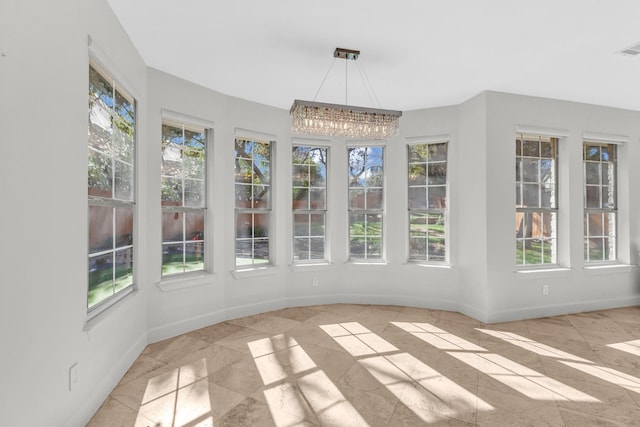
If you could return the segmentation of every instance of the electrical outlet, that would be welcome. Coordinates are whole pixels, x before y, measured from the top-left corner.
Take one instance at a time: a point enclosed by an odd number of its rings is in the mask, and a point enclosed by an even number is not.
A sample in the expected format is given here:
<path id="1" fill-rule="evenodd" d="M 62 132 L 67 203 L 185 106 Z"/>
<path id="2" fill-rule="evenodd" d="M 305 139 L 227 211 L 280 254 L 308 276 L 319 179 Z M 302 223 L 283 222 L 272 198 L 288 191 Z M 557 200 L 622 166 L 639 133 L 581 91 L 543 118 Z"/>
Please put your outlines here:
<path id="1" fill-rule="evenodd" d="M 318 277 L 313 277 L 312 280 L 312 285 L 313 287 L 317 287 L 319 282 Z"/>
<path id="2" fill-rule="evenodd" d="M 549 285 L 547 284 L 543 284 L 542 287 L 542 294 L 545 295 L 549 295 Z"/>
<path id="3" fill-rule="evenodd" d="M 70 366 L 68 374 L 69 374 L 69 391 L 71 391 L 73 387 L 78 381 L 78 364 L 77 362 Z"/>

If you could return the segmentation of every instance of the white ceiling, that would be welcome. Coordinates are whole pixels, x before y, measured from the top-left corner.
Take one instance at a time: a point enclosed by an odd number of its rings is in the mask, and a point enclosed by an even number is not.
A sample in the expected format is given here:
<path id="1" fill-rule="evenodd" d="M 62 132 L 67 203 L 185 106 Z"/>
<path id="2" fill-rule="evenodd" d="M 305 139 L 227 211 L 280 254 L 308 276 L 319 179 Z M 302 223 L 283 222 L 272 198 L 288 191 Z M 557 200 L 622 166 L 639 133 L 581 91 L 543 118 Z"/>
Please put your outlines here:
<path id="1" fill-rule="evenodd" d="M 361 50 L 360 61 L 381 105 L 370 100 L 354 61 L 337 59 L 316 99 L 320 102 L 345 103 L 345 82 L 348 82 L 348 104 L 404 110 L 458 104 L 486 89 L 640 110 L 640 56 L 625 56 L 615 52 L 640 42 L 640 0 L 296 0 L 108 0 L 118 18 L 148 65 L 228 95 L 287 109 L 294 99 L 312 100 L 334 60 L 333 51 L 337 47 Z"/>

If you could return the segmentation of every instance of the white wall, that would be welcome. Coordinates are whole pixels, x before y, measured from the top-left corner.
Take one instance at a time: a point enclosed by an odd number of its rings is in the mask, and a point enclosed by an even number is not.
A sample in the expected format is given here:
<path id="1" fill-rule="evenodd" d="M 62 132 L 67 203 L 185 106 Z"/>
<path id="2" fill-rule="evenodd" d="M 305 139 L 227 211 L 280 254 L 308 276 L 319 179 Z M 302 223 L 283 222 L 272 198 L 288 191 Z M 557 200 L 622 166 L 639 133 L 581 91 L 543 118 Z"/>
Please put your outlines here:
<path id="1" fill-rule="evenodd" d="M 492 92 L 487 92 L 487 174 L 486 181 L 487 225 L 487 269 L 489 306 L 486 321 L 500 321 L 638 304 L 640 300 L 640 283 L 638 279 L 637 256 L 640 245 L 640 232 L 636 219 L 640 206 L 634 185 L 640 178 L 640 172 L 636 166 L 640 155 L 640 112 L 562 101 Z M 559 142 L 559 249 L 560 264 L 567 269 L 560 271 L 529 273 L 515 272 L 515 263 L 513 254 L 515 221 L 514 214 L 515 187 L 514 156 L 514 133 L 517 125 L 566 130 L 569 134 Z M 618 188 L 619 206 L 619 259 L 628 266 L 618 268 L 596 269 L 583 268 L 583 190 L 582 145 L 584 132 L 627 136 L 629 141 L 620 147 Z M 542 284 L 549 284 L 550 295 L 542 296 Z"/>
<path id="2" fill-rule="evenodd" d="M 478 95 L 461 105 L 406 112 L 401 121 L 401 134 L 386 142 L 386 264 L 372 266 L 351 264 L 347 259 L 347 201 L 346 142 L 332 138 L 329 192 L 330 265 L 303 268 L 291 266 L 290 154 L 289 112 L 226 96 L 146 67 L 104 0 L 6 0 L 0 3 L 0 116 L 2 131 L 0 181 L 0 237 L 0 319 L 2 398 L 0 425 L 82 425 L 94 412 L 146 344 L 222 320 L 287 306 L 337 302 L 398 304 L 457 310 L 488 322 L 640 303 L 636 254 L 640 249 L 640 228 L 635 219 L 640 209 L 633 185 L 640 177 L 637 168 L 640 113 L 566 102 L 489 92 Z M 87 204 L 86 200 L 87 35 L 92 35 L 94 51 L 138 98 L 138 211 L 136 280 L 138 291 L 104 313 L 86 332 Z M 208 184 L 211 274 L 172 284 L 160 281 L 160 128 L 162 108 L 214 122 L 214 137 L 209 159 L 213 172 Z M 561 251 L 566 270 L 541 273 L 515 273 L 514 246 L 514 136 L 516 124 L 567 129 L 569 136 L 561 148 Z M 235 127 L 275 135 L 274 217 L 275 265 L 267 274 L 234 273 L 233 142 Z M 437 268 L 406 264 L 406 138 L 449 135 L 450 268 Z M 585 271 L 582 261 L 581 136 L 584 131 L 627 135 L 630 141 L 620 149 L 620 240 L 622 268 Z M 78 362 L 79 381 L 68 391 L 68 368 Z M 550 284 L 551 295 L 542 297 L 541 283 Z M 311 287 L 312 276 L 319 278 L 319 286 Z"/>
<path id="3" fill-rule="evenodd" d="M 116 306 L 85 333 L 87 272 L 87 137 L 88 33 L 92 36 L 139 97 L 139 139 L 146 139 L 146 67 L 104 0 L 64 0 L 58 1 L 8 0 L 0 2 L 0 117 L 1 124 L 0 211 L 0 341 L 0 375 L 2 379 L 0 426 L 82 425 L 86 422 L 146 344 L 146 298 L 143 292 L 138 292 Z M 68 391 L 68 368 L 78 363 L 78 382 Z M 138 270 L 138 282 L 146 282 L 145 271 Z M 139 251 L 140 261 L 144 263 L 144 251 Z"/>

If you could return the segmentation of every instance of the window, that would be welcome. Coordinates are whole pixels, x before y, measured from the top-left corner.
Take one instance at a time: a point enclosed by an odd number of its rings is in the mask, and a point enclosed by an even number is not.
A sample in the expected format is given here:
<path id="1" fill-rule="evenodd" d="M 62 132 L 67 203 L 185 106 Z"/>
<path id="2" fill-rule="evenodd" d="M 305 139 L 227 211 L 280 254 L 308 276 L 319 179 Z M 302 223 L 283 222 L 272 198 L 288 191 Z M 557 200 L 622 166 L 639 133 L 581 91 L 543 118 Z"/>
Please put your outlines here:
<path id="1" fill-rule="evenodd" d="M 367 146 L 363 147 L 348 147 L 349 186 L 348 190 L 349 242 L 349 253 L 351 259 L 360 260 L 382 260 L 383 256 L 384 177 L 384 164 L 383 160 L 384 146 Z"/>
<path id="2" fill-rule="evenodd" d="M 206 182 L 206 157 L 207 133 L 204 128 L 166 121 L 162 125 L 161 203 L 162 209 L 162 275 L 166 276 L 195 271 L 205 270 L 205 246 Z"/>
<path id="3" fill-rule="evenodd" d="M 293 221 L 293 263 L 326 259 L 325 251 L 326 231 L 327 187 L 327 163 L 328 147 L 313 147 L 295 144 L 292 148 L 292 199 Z"/>
<path id="4" fill-rule="evenodd" d="M 91 64 L 89 70 L 88 141 L 88 294 L 87 306 L 90 312 L 120 294 L 133 289 L 133 261 L 135 181 L 135 131 L 136 127 L 135 100 L 109 76 Z"/>
<path id="5" fill-rule="evenodd" d="M 446 262 L 447 191 L 447 142 L 434 143 L 412 144 L 408 145 L 408 204 L 409 226 L 409 260 L 419 262 Z"/>
<path id="6" fill-rule="evenodd" d="M 243 138 L 235 138 L 235 211 L 236 231 L 235 235 L 236 267 L 265 264 L 270 263 L 270 234 L 271 212 L 271 158 L 272 142 Z"/>
<path id="7" fill-rule="evenodd" d="M 557 214 L 558 210 L 557 195 L 557 150 L 558 138 L 543 136 L 537 136 L 518 134 L 516 139 L 516 253 L 518 266 L 526 266 L 550 264 L 557 264 Z"/>
<path id="8" fill-rule="evenodd" d="M 584 258 L 586 262 L 603 262 L 616 260 L 616 234 L 617 204 L 616 177 L 616 164 L 617 158 L 616 145 L 603 143 L 584 142 L 584 173 Z"/>

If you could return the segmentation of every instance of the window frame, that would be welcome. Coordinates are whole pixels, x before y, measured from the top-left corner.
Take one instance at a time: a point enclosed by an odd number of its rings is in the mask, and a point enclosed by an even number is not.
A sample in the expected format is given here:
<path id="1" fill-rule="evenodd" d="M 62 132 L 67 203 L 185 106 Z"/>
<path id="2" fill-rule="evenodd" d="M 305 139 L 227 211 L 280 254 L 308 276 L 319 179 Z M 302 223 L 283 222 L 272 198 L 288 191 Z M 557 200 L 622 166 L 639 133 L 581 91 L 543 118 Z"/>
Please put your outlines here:
<path id="1" fill-rule="evenodd" d="M 234 271 L 243 271 L 274 266 L 275 253 L 274 255 L 273 232 L 275 223 L 274 219 L 273 210 L 275 166 L 275 137 L 263 134 L 236 132 L 234 139 L 234 171 L 238 172 L 237 160 L 246 159 L 243 157 L 237 157 L 235 147 L 239 140 L 269 145 L 269 151 L 269 172 L 268 183 L 263 185 L 269 189 L 268 197 L 266 207 L 239 207 L 238 203 L 240 199 L 237 196 L 237 188 L 238 184 L 247 184 L 236 180 L 238 175 L 234 174 Z M 238 264 L 238 245 L 239 239 L 251 241 L 251 249 L 252 255 L 250 263 Z M 252 221 L 251 230 L 252 236 L 248 237 L 238 237 L 238 229 L 239 215 L 251 215 Z M 258 240 L 267 240 L 268 258 L 265 262 L 256 262 L 255 251 L 255 242 Z M 266 215 L 268 224 L 268 231 L 266 236 L 255 236 L 255 215 Z M 250 184 L 253 198 L 253 190 L 255 186 L 260 185 L 253 182 L 254 163 L 253 162 L 254 157 L 249 157 L 252 161 L 252 181 Z"/>
<path id="2" fill-rule="evenodd" d="M 619 143 L 611 141 L 597 140 L 584 138 L 582 143 L 583 190 L 583 246 L 584 252 L 583 261 L 586 266 L 592 266 L 614 264 L 619 263 L 618 245 L 619 241 L 618 237 L 619 223 L 618 173 L 619 167 L 618 161 L 619 153 Z M 587 247 L 588 243 L 591 238 L 607 239 L 613 239 L 613 245 L 609 247 L 609 253 L 613 252 L 612 259 L 589 260 L 589 251 Z M 604 234 L 604 224 L 602 235 L 594 236 L 589 234 L 589 226 L 590 222 L 588 216 L 595 214 L 613 216 L 613 226 L 609 225 L 609 234 Z M 587 182 L 587 164 L 599 164 L 598 184 L 594 185 Z M 599 195 L 600 207 L 596 208 L 587 206 L 588 194 L 588 187 L 597 187 Z M 604 203 L 602 196 L 603 187 L 613 187 L 613 206 L 603 207 Z M 598 146 L 600 159 L 596 161 L 587 159 L 587 146 Z M 609 185 L 605 186 L 602 185 L 602 165 L 607 163 L 610 172 L 612 168 L 612 177 L 609 178 Z M 613 148 L 614 152 L 612 161 L 603 162 L 602 157 L 602 147 L 608 147 Z"/>
<path id="3" fill-rule="evenodd" d="M 303 141 L 293 140 L 291 147 L 292 156 L 291 159 L 292 175 L 291 180 L 292 202 L 292 229 L 291 249 L 292 251 L 292 265 L 300 265 L 323 264 L 330 262 L 330 252 L 327 244 L 328 240 L 327 225 L 328 213 L 330 161 L 331 150 L 329 145 L 323 141 L 324 143 L 313 141 Z M 310 258 L 300 259 L 296 259 L 296 241 L 304 237 L 296 238 L 296 224 L 295 215 L 323 215 L 323 232 L 322 236 L 323 244 L 323 258 Z M 302 165 L 294 163 L 294 158 L 293 153 L 296 147 L 302 147 L 310 149 L 324 150 L 325 168 L 324 186 L 294 186 L 295 172 L 295 167 Z M 294 204 L 293 193 L 296 188 L 306 188 L 309 190 L 324 190 L 324 208 L 311 208 L 311 198 L 308 198 L 307 207 L 303 208 L 296 207 Z M 309 255 L 311 252 L 311 242 L 312 238 L 318 238 L 321 236 L 315 236 L 311 234 L 311 219 L 309 219 L 309 233 L 305 236 L 308 241 Z"/>
<path id="4" fill-rule="evenodd" d="M 450 166 L 449 161 L 450 139 L 440 137 L 438 138 L 411 138 L 406 144 L 406 167 L 407 201 L 406 256 L 406 262 L 411 264 L 426 265 L 449 265 L 450 261 L 450 246 L 449 225 L 450 220 L 449 209 L 449 170 Z M 429 259 L 429 252 L 428 243 L 425 247 L 425 259 L 411 258 L 411 218 L 413 214 L 432 215 L 441 215 L 444 220 L 444 255 L 442 260 L 435 260 Z M 417 146 L 427 146 L 445 144 L 446 157 L 444 161 L 431 161 L 430 156 L 423 162 L 411 162 L 411 148 Z M 428 181 L 429 177 L 428 169 L 431 163 L 445 163 L 445 180 L 444 184 L 430 185 Z M 424 185 L 416 185 L 412 186 L 409 181 L 409 175 L 412 164 L 424 164 L 426 170 L 425 181 Z M 429 187 L 433 186 L 444 187 L 444 207 L 429 207 Z M 411 206 L 411 188 L 420 188 L 424 187 L 427 192 L 426 197 L 426 207 L 420 208 Z M 428 232 L 426 236 L 427 242 L 429 238 Z"/>
<path id="5" fill-rule="evenodd" d="M 536 213 L 541 214 L 544 229 L 544 215 L 551 215 L 550 223 L 551 235 L 549 239 L 553 241 L 550 247 L 551 262 L 545 263 L 544 259 L 545 255 L 542 241 L 541 248 L 542 252 L 541 257 L 542 262 L 534 264 L 521 263 L 517 256 L 516 257 L 516 270 L 526 270 L 556 268 L 560 266 L 559 255 L 559 223 L 560 219 L 559 200 L 559 171 L 558 164 L 560 148 L 561 136 L 556 135 L 545 132 L 516 131 L 515 137 L 516 147 L 515 153 L 516 167 L 516 202 L 515 207 L 516 221 L 516 256 L 521 243 L 525 246 L 527 240 L 533 241 L 538 239 L 518 236 L 518 222 L 520 222 L 520 228 L 524 227 L 526 219 Z M 541 162 L 545 158 L 542 154 L 542 145 L 543 139 L 547 139 L 553 144 L 553 166 L 551 170 L 553 179 L 552 186 L 553 200 L 549 202 L 550 207 L 543 207 L 542 199 L 543 193 L 542 189 L 545 184 L 541 176 L 541 165 L 537 171 L 539 178 L 535 181 L 524 181 L 524 159 L 535 159 Z M 525 207 L 518 203 L 524 201 L 524 184 L 535 184 L 539 186 L 538 193 L 538 205 L 534 207 Z M 538 140 L 538 156 L 525 156 L 523 144 L 524 140 L 531 141 Z M 526 247 L 522 248 L 522 257 L 526 261 Z M 520 159 L 520 172 L 518 175 L 518 163 Z M 521 220 L 517 221 L 520 215 Z M 518 153 L 518 143 L 520 150 Z"/>
<path id="6" fill-rule="evenodd" d="M 136 243 L 137 237 L 137 202 L 138 103 L 135 95 L 110 68 L 102 65 L 99 59 L 90 54 L 88 64 L 88 80 L 90 89 L 92 71 L 111 86 L 111 107 L 104 103 L 100 108 L 107 112 L 110 120 L 110 153 L 92 146 L 91 131 L 92 121 L 92 106 L 89 105 L 87 149 L 88 156 L 107 157 L 110 162 L 110 191 L 112 196 L 91 194 L 91 164 L 88 163 L 87 226 L 87 297 L 86 302 L 87 320 L 93 319 L 137 289 Z M 127 151 L 130 160 L 120 158 L 113 150 L 117 134 L 113 131 L 114 125 L 113 120 L 117 116 L 122 118 L 122 114 L 115 113 L 118 95 L 132 106 L 133 114 L 131 121 L 131 149 Z M 113 294 L 90 304 L 92 270 L 97 268 L 97 258 L 111 255 L 112 284 Z M 110 248 L 92 252 L 92 212 L 106 208 L 111 209 Z M 116 192 L 118 182 L 116 164 L 122 164 L 131 168 L 130 177 L 131 194 L 128 199 L 118 198 Z M 124 220 L 131 223 L 131 232 L 127 234 L 127 244 L 118 246 L 118 209 L 131 210 L 130 218 Z M 119 289 L 115 289 L 117 285 L 117 270 L 119 262 L 128 264 L 126 276 L 130 276 L 132 282 Z M 122 260 L 118 261 L 118 252 L 130 251 Z"/>
<path id="7" fill-rule="evenodd" d="M 386 144 L 380 141 L 372 142 L 366 142 L 361 141 L 351 144 L 347 144 L 346 148 L 347 162 L 346 166 L 347 171 L 347 246 L 348 262 L 353 263 L 382 264 L 386 264 L 386 229 L 385 225 L 386 219 L 386 167 Z M 373 188 L 379 188 L 383 191 L 380 197 L 382 206 L 378 209 L 355 209 L 351 207 L 351 188 L 350 180 L 352 176 L 350 172 L 350 153 L 352 149 L 365 149 L 365 154 L 369 148 L 380 148 L 382 159 L 382 183 L 381 187 L 370 187 Z M 380 215 L 381 221 L 381 229 L 379 237 L 380 241 L 380 253 L 379 257 L 373 258 L 369 258 L 366 243 L 369 239 L 365 230 L 365 253 L 364 257 L 357 257 L 352 254 L 352 236 L 351 217 L 354 212 L 365 214 L 365 218 L 371 215 Z M 364 186 L 364 194 L 366 195 L 370 186 Z M 379 238 L 376 235 L 371 238 Z M 366 168 L 366 158 L 364 162 Z M 367 203 L 365 195 L 365 205 Z"/>
<path id="8" fill-rule="evenodd" d="M 164 126 L 168 126 L 182 130 L 183 146 L 185 131 L 197 132 L 204 135 L 204 145 L 203 176 L 192 179 L 202 180 L 202 187 L 201 195 L 204 199 L 201 206 L 191 206 L 184 203 L 186 189 L 184 185 L 181 186 L 181 205 L 163 205 L 164 200 L 161 194 L 161 281 L 170 281 L 176 279 L 188 278 L 190 276 L 210 273 L 211 269 L 210 243 L 209 208 L 209 185 L 208 180 L 211 175 L 210 166 L 210 153 L 213 136 L 213 124 L 202 120 L 163 110 L 162 119 L 161 141 L 164 142 Z M 183 267 L 183 272 L 164 273 L 164 247 L 169 244 L 182 245 Z M 164 226 L 164 216 L 171 213 L 180 215 L 182 219 L 182 240 L 165 241 Z M 202 213 L 203 221 L 202 238 L 194 240 L 188 240 L 186 235 L 187 229 L 186 214 Z M 186 270 L 187 242 L 201 243 L 200 250 L 202 254 L 202 268 L 190 270 Z M 172 178 L 163 174 L 162 164 L 164 157 L 161 161 L 161 192 L 162 190 L 162 181 L 165 177 Z M 185 179 L 183 168 L 181 178 L 183 184 Z"/>

